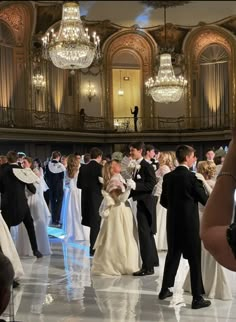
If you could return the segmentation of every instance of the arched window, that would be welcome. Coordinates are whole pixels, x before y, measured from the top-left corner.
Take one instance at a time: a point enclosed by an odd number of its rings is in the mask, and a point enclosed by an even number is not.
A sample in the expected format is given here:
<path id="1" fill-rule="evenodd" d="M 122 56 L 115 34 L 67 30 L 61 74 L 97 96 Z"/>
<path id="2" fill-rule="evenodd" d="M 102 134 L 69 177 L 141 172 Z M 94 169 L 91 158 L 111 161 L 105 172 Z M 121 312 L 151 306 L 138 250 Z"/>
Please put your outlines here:
<path id="1" fill-rule="evenodd" d="M 199 92 L 200 96 L 200 107 L 201 127 L 206 128 L 223 128 L 229 126 L 229 65 L 229 56 L 227 52 L 224 47 L 217 44 L 211 44 L 202 52 L 199 58 L 200 72 L 200 82 L 199 86 L 200 90 Z"/>

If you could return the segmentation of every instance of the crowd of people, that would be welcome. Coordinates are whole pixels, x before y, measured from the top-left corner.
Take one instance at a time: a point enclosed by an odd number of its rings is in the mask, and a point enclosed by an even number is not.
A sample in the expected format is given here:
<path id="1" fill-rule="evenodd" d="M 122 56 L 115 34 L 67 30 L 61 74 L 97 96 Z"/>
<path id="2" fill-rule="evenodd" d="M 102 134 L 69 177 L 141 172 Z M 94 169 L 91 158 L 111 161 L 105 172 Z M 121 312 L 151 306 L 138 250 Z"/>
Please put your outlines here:
<path id="1" fill-rule="evenodd" d="M 159 264 L 158 252 L 167 250 L 162 285 L 159 296 L 160 301 L 173 295 L 172 291 L 181 256 L 188 260 L 190 270 L 184 285 L 184 290 L 193 293 L 192 309 L 197 309 L 209 306 L 211 302 L 203 298 L 203 293 L 209 297 L 227 300 L 233 298 L 225 271 L 206 250 L 200 240 L 200 225 L 207 201 L 214 188 L 217 176 L 236 180 L 236 176 L 230 172 L 222 172 L 225 153 L 216 156 L 212 149 L 206 152 L 206 160 L 198 161 L 193 147 L 181 145 L 174 151 L 159 151 L 153 145 L 140 142 L 132 142 L 125 153 L 115 152 L 105 158 L 101 150 L 95 147 L 81 157 L 77 152 L 63 157 L 59 151 L 53 152 L 49 161 L 42 164 L 38 158 L 33 159 L 23 153 L 9 151 L 6 156 L 0 156 L 0 183 L 1 203 L 0 226 L 0 250 L 9 259 L 14 271 L 12 282 L 14 287 L 18 287 L 20 279 L 24 273 L 19 256 L 35 256 L 39 258 L 52 254 L 47 230 L 48 226 L 58 227 L 64 231 L 65 241 L 88 241 L 90 248 L 89 254 L 92 259 L 91 273 L 95 275 L 128 275 L 138 276 L 153 275 Z M 210 244 L 203 231 L 206 247 Z M 6 259 L 1 260 L 10 266 Z M 0 268 L 0 278 L 2 273 Z"/>

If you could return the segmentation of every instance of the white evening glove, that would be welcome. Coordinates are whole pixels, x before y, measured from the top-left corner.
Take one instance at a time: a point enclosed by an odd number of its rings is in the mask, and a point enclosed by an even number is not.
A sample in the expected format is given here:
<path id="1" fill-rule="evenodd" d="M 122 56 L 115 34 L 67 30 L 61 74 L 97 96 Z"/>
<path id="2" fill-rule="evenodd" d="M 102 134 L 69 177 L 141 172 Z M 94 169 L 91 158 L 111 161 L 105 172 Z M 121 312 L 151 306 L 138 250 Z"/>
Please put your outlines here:
<path id="1" fill-rule="evenodd" d="M 127 182 L 127 187 L 129 187 L 133 190 L 137 189 L 136 188 L 136 182 L 132 179 L 127 179 L 126 184 Z"/>

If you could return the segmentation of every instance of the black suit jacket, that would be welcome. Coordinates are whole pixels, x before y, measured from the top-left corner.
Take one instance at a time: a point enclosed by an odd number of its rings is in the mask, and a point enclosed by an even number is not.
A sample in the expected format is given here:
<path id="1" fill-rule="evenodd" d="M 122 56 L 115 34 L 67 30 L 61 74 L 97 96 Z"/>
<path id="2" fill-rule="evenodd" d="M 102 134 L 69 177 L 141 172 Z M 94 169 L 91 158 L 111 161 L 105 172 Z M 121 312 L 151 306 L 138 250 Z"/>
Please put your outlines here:
<path id="1" fill-rule="evenodd" d="M 136 183 L 136 189 L 131 191 L 130 197 L 131 197 L 138 202 L 138 207 L 140 206 L 144 208 L 148 214 L 148 218 L 153 234 L 157 233 L 156 232 L 156 207 L 157 197 L 153 196 L 152 193 L 153 189 L 156 184 L 156 178 L 154 169 L 152 165 L 148 163 L 144 158 L 140 164 L 141 168 L 135 175 L 134 180 Z"/>
<path id="2" fill-rule="evenodd" d="M 82 214 L 82 224 L 86 226 L 93 227 L 97 227 L 100 223 L 101 219 L 99 215 L 99 208 L 103 198 L 101 193 L 102 185 L 99 181 L 98 177 L 102 177 L 102 165 L 98 163 L 94 160 L 91 160 L 88 164 L 81 166 L 80 169 L 77 182 L 77 187 L 82 190 L 82 198 L 81 202 Z"/>
<path id="3" fill-rule="evenodd" d="M 6 222 L 8 226 L 14 226 L 20 224 L 23 220 L 29 209 L 25 192 L 26 186 L 33 194 L 37 191 L 33 184 L 26 184 L 19 180 L 13 173 L 12 168 L 22 168 L 15 164 L 5 164 L 1 166 L 0 177 L 0 181 L 1 203 L 1 208 L 3 217 Z"/>
<path id="4" fill-rule="evenodd" d="M 59 173 L 54 173 L 49 170 L 49 167 L 47 163 L 45 173 L 45 180 L 50 190 L 55 190 L 53 191 L 61 193 L 63 191 L 63 187 L 64 171 L 63 171 Z M 58 161 L 54 160 L 50 161 L 53 163 L 59 163 Z"/>
<path id="5" fill-rule="evenodd" d="M 176 247 L 181 250 L 185 258 L 189 258 L 192 256 L 200 256 L 201 252 L 201 244 L 199 234 L 199 222 L 198 201 L 204 205 L 206 204 L 208 198 L 201 181 L 196 178 L 195 174 L 190 171 L 184 166 L 179 166 L 173 171 L 164 175 L 163 180 L 161 197 L 160 202 L 163 207 L 167 208 L 167 230 L 168 252 L 174 251 Z"/>

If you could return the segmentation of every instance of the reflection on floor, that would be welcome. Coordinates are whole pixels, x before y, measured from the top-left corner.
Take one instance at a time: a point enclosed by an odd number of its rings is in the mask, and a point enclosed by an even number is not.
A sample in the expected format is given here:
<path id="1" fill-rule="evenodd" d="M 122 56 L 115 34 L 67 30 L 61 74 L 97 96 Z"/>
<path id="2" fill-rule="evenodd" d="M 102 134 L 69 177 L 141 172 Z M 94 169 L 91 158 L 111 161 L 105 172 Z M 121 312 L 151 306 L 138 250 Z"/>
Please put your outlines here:
<path id="1" fill-rule="evenodd" d="M 90 267 L 93 259 L 89 257 L 88 246 L 84 243 L 65 243 L 63 239 L 51 238 L 53 255 L 38 260 L 34 258 L 23 258 L 22 260 L 25 271 L 25 275 L 18 290 L 14 290 L 14 302 L 15 320 L 25 322 L 49 322 L 110 321 L 114 322 L 153 321 L 158 322 L 171 321 L 199 321 L 203 322 L 218 321 L 236 321 L 236 293 L 233 301 L 227 301 L 213 300 L 211 307 L 195 311 L 190 308 L 191 300 L 191 295 L 182 293 L 182 284 L 188 269 L 186 262 L 182 260 L 176 281 L 174 298 L 163 301 L 159 301 L 157 296 L 162 278 L 165 253 L 160 253 L 161 266 L 155 271 L 155 275 L 142 277 L 125 276 L 121 277 L 90 277 Z M 7 321 L 15 321 L 10 319 L 5 316 Z M 231 275 L 235 285 L 234 274 Z"/>

